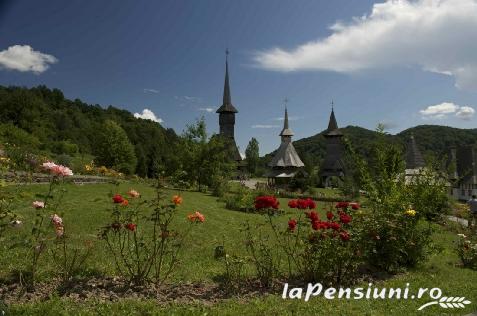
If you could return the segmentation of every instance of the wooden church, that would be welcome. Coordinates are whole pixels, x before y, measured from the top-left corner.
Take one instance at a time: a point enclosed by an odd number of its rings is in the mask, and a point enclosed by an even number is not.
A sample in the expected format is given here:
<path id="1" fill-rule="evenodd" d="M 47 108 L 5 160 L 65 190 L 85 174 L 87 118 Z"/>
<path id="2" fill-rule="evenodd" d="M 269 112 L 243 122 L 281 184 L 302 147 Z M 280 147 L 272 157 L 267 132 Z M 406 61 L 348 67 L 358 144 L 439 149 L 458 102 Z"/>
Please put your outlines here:
<path id="1" fill-rule="evenodd" d="M 285 106 L 284 127 L 279 135 L 281 138 L 281 143 L 269 165 L 271 169 L 266 176 L 268 179 L 268 185 L 274 187 L 278 186 L 281 187 L 286 187 L 292 178 L 296 176 L 298 173 L 303 172 L 304 163 L 303 163 L 295 149 L 292 142 L 293 131 L 289 128 L 288 112 Z"/>

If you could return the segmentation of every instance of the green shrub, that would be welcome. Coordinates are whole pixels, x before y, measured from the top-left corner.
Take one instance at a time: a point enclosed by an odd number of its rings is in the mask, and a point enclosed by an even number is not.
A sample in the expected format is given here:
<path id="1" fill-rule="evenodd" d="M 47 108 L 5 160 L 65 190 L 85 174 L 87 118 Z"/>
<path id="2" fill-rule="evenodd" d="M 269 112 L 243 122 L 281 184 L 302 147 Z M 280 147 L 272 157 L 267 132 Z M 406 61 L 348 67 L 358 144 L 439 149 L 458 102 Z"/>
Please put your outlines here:
<path id="1" fill-rule="evenodd" d="M 442 211 L 441 207 L 447 203 L 447 196 L 441 194 L 445 189 L 445 183 L 437 172 L 423 172 L 421 177 L 411 178 L 405 174 L 405 165 L 401 155 L 402 150 L 398 145 L 386 143 L 383 138 L 373 147 L 371 155 L 373 161 L 369 164 L 362 158 L 353 153 L 355 160 L 355 172 L 366 193 L 370 210 L 365 218 L 365 222 L 369 236 L 371 251 L 369 255 L 369 263 L 387 271 L 397 271 L 413 266 L 426 259 L 430 253 L 436 250 L 432 240 L 433 226 L 425 221 L 431 219 L 436 207 L 438 212 Z"/>

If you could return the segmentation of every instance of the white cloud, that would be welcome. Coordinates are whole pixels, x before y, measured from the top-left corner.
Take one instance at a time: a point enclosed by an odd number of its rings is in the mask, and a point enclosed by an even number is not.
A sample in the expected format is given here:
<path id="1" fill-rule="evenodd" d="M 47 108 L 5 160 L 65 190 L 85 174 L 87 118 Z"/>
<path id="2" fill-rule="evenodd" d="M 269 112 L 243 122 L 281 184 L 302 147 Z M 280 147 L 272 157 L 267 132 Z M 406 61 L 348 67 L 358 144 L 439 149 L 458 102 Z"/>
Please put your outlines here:
<path id="1" fill-rule="evenodd" d="M 51 55 L 42 53 L 38 51 L 33 50 L 32 46 L 26 45 L 15 45 L 7 48 L 6 50 L 0 51 L 0 68 L 4 68 L 12 70 L 16 70 L 22 72 L 31 72 L 39 74 L 45 71 L 49 68 L 50 64 L 55 64 L 58 60 L 57 58 Z"/>
<path id="2" fill-rule="evenodd" d="M 144 109 L 141 114 L 137 113 L 134 113 L 134 117 L 137 118 L 139 118 L 147 120 L 151 120 L 155 122 L 162 123 L 163 123 L 163 120 L 155 115 L 152 111 L 148 109 Z"/>
<path id="3" fill-rule="evenodd" d="M 330 27 L 331 34 L 327 37 L 306 43 L 292 49 L 275 48 L 257 53 L 254 58 L 258 66 L 267 69 L 280 71 L 321 70 L 348 73 L 370 69 L 401 66 L 418 66 L 424 70 L 454 76 L 458 88 L 477 90 L 477 18 L 477 0 L 421 0 L 415 1 L 397 0 L 374 4 L 370 13 L 361 17 L 355 17 L 348 24 L 337 23 Z"/>
<path id="4" fill-rule="evenodd" d="M 143 89 L 144 93 L 152 93 L 157 94 L 161 91 L 155 89 L 151 89 L 145 88 Z"/>
<path id="5" fill-rule="evenodd" d="M 455 104 L 451 102 L 445 102 L 435 105 L 429 106 L 421 111 L 420 109 L 420 113 L 424 119 L 442 119 L 447 118 L 450 116 L 454 116 L 460 119 L 466 120 L 470 120 L 474 115 L 475 111 L 472 107 L 468 106 L 460 106 Z"/>
<path id="6" fill-rule="evenodd" d="M 276 125 L 266 125 L 258 124 L 256 125 L 252 125 L 252 128 L 258 129 L 262 129 L 277 128 L 280 126 Z"/>
<path id="7" fill-rule="evenodd" d="M 474 116 L 475 112 L 475 110 L 471 107 L 467 106 L 463 106 L 456 112 L 456 116 L 460 118 L 465 120 L 469 120 Z"/>
<path id="8" fill-rule="evenodd" d="M 202 107 L 197 110 L 202 111 L 204 111 L 209 113 L 213 113 L 215 110 L 214 108 L 210 107 Z"/>

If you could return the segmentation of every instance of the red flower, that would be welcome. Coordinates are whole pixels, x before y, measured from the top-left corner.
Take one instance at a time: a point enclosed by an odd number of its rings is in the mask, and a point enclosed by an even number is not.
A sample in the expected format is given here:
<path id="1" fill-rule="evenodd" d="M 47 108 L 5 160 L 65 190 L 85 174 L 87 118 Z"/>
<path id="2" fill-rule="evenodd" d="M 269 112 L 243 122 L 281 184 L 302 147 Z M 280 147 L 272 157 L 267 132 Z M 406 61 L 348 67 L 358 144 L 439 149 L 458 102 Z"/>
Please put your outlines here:
<path id="1" fill-rule="evenodd" d="M 328 211 L 326 215 L 328 219 L 328 220 L 332 220 L 334 218 L 334 214 L 330 211 Z"/>
<path id="2" fill-rule="evenodd" d="M 293 232 L 295 230 L 297 223 L 298 222 L 294 219 L 290 219 L 288 222 L 288 229 Z"/>
<path id="3" fill-rule="evenodd" d="M 312 221 L 312 228 L 315 230 L 317 230 L 321 228 L 321 222 L 317 220 L 316 221 Z"/>
<path id="4" fill-rule="evenodd" d="M 340 214 L 340 220 L 343 224 L 347 224 L 351 222 L 352 218 L 351 216 L 346 213 L 345 214 L 344 212 Z"/>
<path id="5" fill-rule="evenodd" d="M 291 200 L 288 202 L 288 206 L 291 208 L 297 208 L 298 205 L 297 200 Z"/>
<path id="6" fill-rule="evenodd" d="M 347 202 L 339 202 L 336 204 L 336 208 L 339 208 L 344 209 L 348 207 L 349 205 L 349 203 Z"/>
<path id="7" fill-rule="evenodd" d="M 314 209 L 316 208 L 316 204 L 311 198 L 307 198 L 309 199 L 306 199 L 306 204 L 308 209 Z"/>
<path id="8" fill-rule="evenodd" d="M 340 225 L 339 223 L 335 222 L 332 222 L 328 223 L 328 228 L 330 228 L 334 230 L 339 230 L 341 226 Z"/>
<path id="9" fill-rule="evenodd" d="M 350 204 L 351 208 L 354 210 L 358 210 L 360 207 L 359 203 L 355 202 L 351 203 Z"/>
<path id="10" fill-rule="evenodd" d="M 299 199 L 296 201 L 298 209 L 314 209 L 316 208 L 316 204 L 312 199 L 308 198 L 306 199 Z"/>
<path id="11" fill-rule="evenodd" d="M 278 209 L 279 205 L 279 201 L 273 196 L 260 196 L 255 199 L 255 209 L 257 210 L 264 209 L 268 209 L 272 208 L 274 209 Z"/>
<path id="12" fill-rule="evenodd" d="M 113 196 L 113 202 L 118 204 L 123 203 L 124 199 L 123 198 L 120 194 L 117 194 Z"/>
<path id="13" fill-rule="evenodd" d="M 125 225 L 125 228 L 133 232 L 136 230 L 137 225 L 133 223 L 129 223 Z"/>
<path id="14" fill-rule="evenodd" d="M 344 231 L 343 230 L 340 234 L 340 236 L 341 240 L 346 241 L 348 241 L 350 238 L 350 236 L 348 232 Z"/>
<path id="15" fill-rule="evenodd" d="M 312 221 L 317 221 L 319 220 L 319 216 L 317 212 L 315 211 L 310 211 L 305 213 L 307 217 L 308 218 Z"/>

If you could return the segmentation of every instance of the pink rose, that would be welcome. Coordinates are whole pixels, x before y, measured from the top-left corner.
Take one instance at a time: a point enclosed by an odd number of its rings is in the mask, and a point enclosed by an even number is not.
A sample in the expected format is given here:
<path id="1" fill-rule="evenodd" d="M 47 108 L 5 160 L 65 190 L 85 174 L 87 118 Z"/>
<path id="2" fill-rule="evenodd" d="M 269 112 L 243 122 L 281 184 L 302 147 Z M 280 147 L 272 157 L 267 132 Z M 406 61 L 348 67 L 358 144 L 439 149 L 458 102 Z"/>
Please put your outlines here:
<path id="1" fill-rule="evenodd" d="M 40 201 L 34 201 L 32 204 L 33 207 L 37 209 L 40 209 L 45 207 L 45 206 L 44 202 Z"/>

